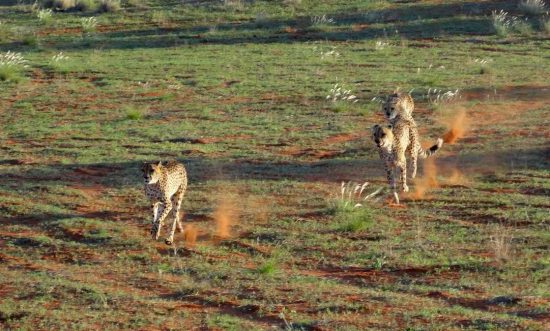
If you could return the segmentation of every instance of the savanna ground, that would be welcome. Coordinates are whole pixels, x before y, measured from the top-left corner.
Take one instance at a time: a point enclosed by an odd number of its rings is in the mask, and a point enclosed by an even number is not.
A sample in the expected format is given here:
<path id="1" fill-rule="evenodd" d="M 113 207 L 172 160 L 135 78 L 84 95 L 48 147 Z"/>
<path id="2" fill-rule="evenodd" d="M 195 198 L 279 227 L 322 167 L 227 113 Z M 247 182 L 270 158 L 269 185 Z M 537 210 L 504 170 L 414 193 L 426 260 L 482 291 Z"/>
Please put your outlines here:
<path id="1" fill-rule="evenodd" d="M 0 324 L 2 329 L 211 330 L 286 329 L 290 330 L 435 329 L 546 329 L 550 323 L 549 234 L 550 41 L 544 15 L 525 15 L 514 1 L 137 1 L 124 1 L 118 12 L 56 12 L 38 19 L 38 9 L 28 2 L 12 0 L 0 4 L 0 52 L 19 52 L 28 62 L 26 68 L 15 66 L 0 76 L 0 143 Z M 462 139 L 445 145 L 432 164 L 420 165 L 420 176 L 400 208 L 372 198 L 353 209 L 340 198 L 340 182 L 370 182 L 362 196 L 386 186 L 382 165 L 369 137 L 371 125 L 384 122 L 375 99 L 398 88 L 412 92 L 417 104 L 415 116 L 426 146 L 447 131 L 449 120 L 464 111 Z M 174 248 L 149 238 L 151 212 L 142 192 L 141 162 L 161 159 L 183 161 L 191 181 L 184 204 L 187 238 L 178 233 Z M 490 12 L 502 9 L 528 23 L 497 35 Z M 335 84 L 351 90 L 358 102 L 325 99 Z M 459 89 L 459 95 L 442 101 L 436 95 Z M 94 16 L 97 26 L 80 21 Z"/>

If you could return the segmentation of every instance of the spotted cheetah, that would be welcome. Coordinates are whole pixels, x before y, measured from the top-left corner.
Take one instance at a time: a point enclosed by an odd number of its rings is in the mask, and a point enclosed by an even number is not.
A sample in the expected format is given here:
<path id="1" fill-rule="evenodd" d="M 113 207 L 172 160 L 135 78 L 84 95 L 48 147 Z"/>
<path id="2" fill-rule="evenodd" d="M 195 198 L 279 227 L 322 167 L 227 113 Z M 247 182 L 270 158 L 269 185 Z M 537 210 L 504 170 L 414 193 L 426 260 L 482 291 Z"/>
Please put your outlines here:
<path id="1" fill-rule="evenodd" d="M 388 183 L 392 192 L 395 202 L 399 205 L 399 199 L 398 195 L 396 191 L 395 180 L 395 170 L 393 148 L 393 143 L 394 137 L 390 126 L 383 127 L 377 124 L 372 127 L 372 137 L 378 147 L 378 151 L 380 158 L 384 163 L 384 167 L 386 172 L 387 178 Z"/>
<path id="2" fill-rule="evenodd" d="M 410 95 L 397 92 L 389 95 L 383 105 L 384 116 L 389 121 L 392 126 L 392 131 L 394 138 L 394 164 L 400 169 L 402 186 L 404 193 L 409 191 L 406 181 L 407 177 L 407 168 L 406 153 L 410 154 L 410 162 L 412 166 L 411 174 L 411 178 L 415 178 L 417 171 L 417 160 L 419 155 L 423 157 L 422 149 L 419 141 L 419 137 L 417 125 L 412 116 L 414 108 L 414 101 Z M 438 138 L 436 151 L 442 146 L 443 140 Z"/>
<path id="3" fill-rule="evenodd" d="M 164 221 L 171 211 L 174 204 L 175 206 L 175 214 L 170 233 L 164 242 L 168 245 L 173 244 L 175 230 L 177 225 L 179 231 L 183 233 L 183 228 L 180 219 L 180 209 L 187 186 L 187 174 L 184 165 L 174 161 L 170 161 L 164 165 L 160 162 L 156 163 L 145 163 L 142 168 L 145 183 L 144 188 L 146 196 L 152 202 L 153 216 L 151 234 L 154 239 L 157 240 Z M 159 211 L 161 212 L 159 217 Z"/>
<path id="4" fill-rule="evenodd" d="M 402 190 L 404 192 L 408 192 L 409 188 L 407 185 L 407 168 L 406 155 L 410 155 L 411 173 L 411 177 L 416 178 L 418 157 L 425 159 L 439 150 L 443 144 L 443 139 L 438 138 L 437 143 L 425 151 L 419 143 L 418 129 L 416 123 L 412 117 L 412 113 L 414 109 L 414 103 L 410 95 L 392 94 L 387 99 L 383 106 L 384 111 L 384 115 L 392 124 L 384 128 L 378 124 L 372 127 L 374 141 L 378 147 L 378 153 L 385 164 L 388 181 L 392 190 L 396 202 L 399 203 L 399 198 L 396 191 L 395 178 L 394 172 L 396 167 L 400 169 Z"/>

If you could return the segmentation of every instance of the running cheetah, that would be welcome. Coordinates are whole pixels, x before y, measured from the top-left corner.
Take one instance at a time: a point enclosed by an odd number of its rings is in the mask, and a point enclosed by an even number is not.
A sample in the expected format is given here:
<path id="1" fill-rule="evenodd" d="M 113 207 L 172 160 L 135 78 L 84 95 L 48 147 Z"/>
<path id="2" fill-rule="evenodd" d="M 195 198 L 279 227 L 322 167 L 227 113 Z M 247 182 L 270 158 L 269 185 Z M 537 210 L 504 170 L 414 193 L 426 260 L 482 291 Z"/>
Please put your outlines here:
<path id="1" fill-rule="evenodd" d="M 183 233 L 183 228 L 180 219 L 180 209 L 187 186 L 187 176 L 185 168 L 183 164 L 174 161 L 170 161 L 164 165 L 160 162 L 156 163 L 145 163 L 142 168 L 145 183 L 144 187 L 146 196 L 152 202 L 153 216 L 151 234 L 156 241 L 159 237 L 162 226 L 165 219 L 169 214 L 175 203 L 175 215 L 169 235 L 164 242 L 168 245 L 173 244 L 175 230 L 177 225 L 179 231 Z M 161 211 L 160 217 L 159 210 Z"/>
<path id="2" fill-rule="evenodd" d="M 392 126 L 391 130 L 394 136 L 393 143 L 394 164 L 400 169 L 401 175 L 402 189 L 405 193 L 409 191 L 406 181 L 407 177 L 407 167 L 406 154 L 410 154 L 411 172 L 411 178 L 416 178 L 418 156 L 424 158 L 432 154 L 442 146 L 443 140 L 438 138 L 437 144 L 429 148 L 432 153 L 426 154 L 420 145 L 417 125 L 412 116 L 414 108 L 414 102 L 412 98 L 409 94 L 395 93 L 388 96 L 383 106 L 384 115 Z"/>
<path id="3" fill-rule="evenodd" d="M 372 127 L 373 139 L 377 146 L 380 157 L 384 162 L 388 182 L 393 193 L 395 201 L 399 204 L 399 199 L 396 191 L 395 178 L 395 166 L 396 168 L 395 158 L 396 152 L 395 147 L 396 147 L 394 134 L 391 125 L 384 127 L 377 124 Z M 427 150 L 422 149 L 420 145 L 416 152 L 415 159 L 419 156 L 424 159 L 434 154 L 442 145 L 443 141 L 439 138 L 436 144 L 431 147 Z M 410 145 L 406 152 L 412 157 L 413 150 Z M 401 180 L 407 180 L 402 171 L 401 173 Z"/>
<path id="4" fill-rule="evenodd" d="M 399 204 L 399 198 L 396 191 L 395 178 L 395 168 L 397 165 L 395 161 L 396 151 L 396 142 L 393 131 L 393 127 L 389 125 L 385 127 L 377 124 L 372 127 L 372 137 L 378 148 L 378 151 L 381 159 L 384 163 L 388 182 L 392 191 L 396 203 Z M 408 155 L 410 155 L 412 159 L 416 160 L 418 156 L 423 159 L 424 159 L 436 153 L 442 145 L 443 141 L 440 137 L 436 144 L 432 146 L 427 150 L 424 150 L 419 144 L 415 153 L 410 144 L 406 151 Z M 401 179 L 402 183 L 407 190 L 408 191 L 405 180 L 406 180 L 406 174 L 401 170 Z"/>

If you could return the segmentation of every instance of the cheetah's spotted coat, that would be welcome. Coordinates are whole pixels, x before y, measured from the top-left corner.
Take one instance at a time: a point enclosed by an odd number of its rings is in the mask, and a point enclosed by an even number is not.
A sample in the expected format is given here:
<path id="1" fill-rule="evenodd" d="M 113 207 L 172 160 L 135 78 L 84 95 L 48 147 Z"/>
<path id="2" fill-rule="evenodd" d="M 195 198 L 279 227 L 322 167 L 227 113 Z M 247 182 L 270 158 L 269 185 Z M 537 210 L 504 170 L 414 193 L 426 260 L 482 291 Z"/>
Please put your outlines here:
<path id="1" fill-rule="evenodd" d="M 156 241 L 158 238 L 164 221 L 171 211 L 175 204 L 175 214 L 170 233 L 165 242 L 169 245 L 173 244 L 175 230 L 177 225 L 179 231 L 183 233 L 183 229 L 180 219 L 180 209 L 187 186 L 187 176 L 185 168 L 183 164 L 171 161 L 164 165 L 160 162 L 156 163 L 145 163 L 142 168 L 145 182 L 144 188 L 147 198 L 151 201 L 153 212 L 153 216 L 151 234 Z"/>

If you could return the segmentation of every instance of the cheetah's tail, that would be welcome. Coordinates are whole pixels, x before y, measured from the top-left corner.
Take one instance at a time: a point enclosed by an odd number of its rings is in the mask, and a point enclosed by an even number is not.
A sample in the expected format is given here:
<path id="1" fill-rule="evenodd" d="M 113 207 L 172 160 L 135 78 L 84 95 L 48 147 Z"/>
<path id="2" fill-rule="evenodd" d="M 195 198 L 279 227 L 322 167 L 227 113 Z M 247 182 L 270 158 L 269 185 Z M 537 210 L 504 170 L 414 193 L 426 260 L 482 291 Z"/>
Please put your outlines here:
<path id="1" fill-rule="evenodd" d="M 436 144 L 432 146 L 427 150 L 422 150 L 424 149 L 420 148 L 418 155 L 422 158 L 424 159 L 434 154 L 441 148 L 443 144 L 443 140 L 442 138 L 438 138 Z"/>

